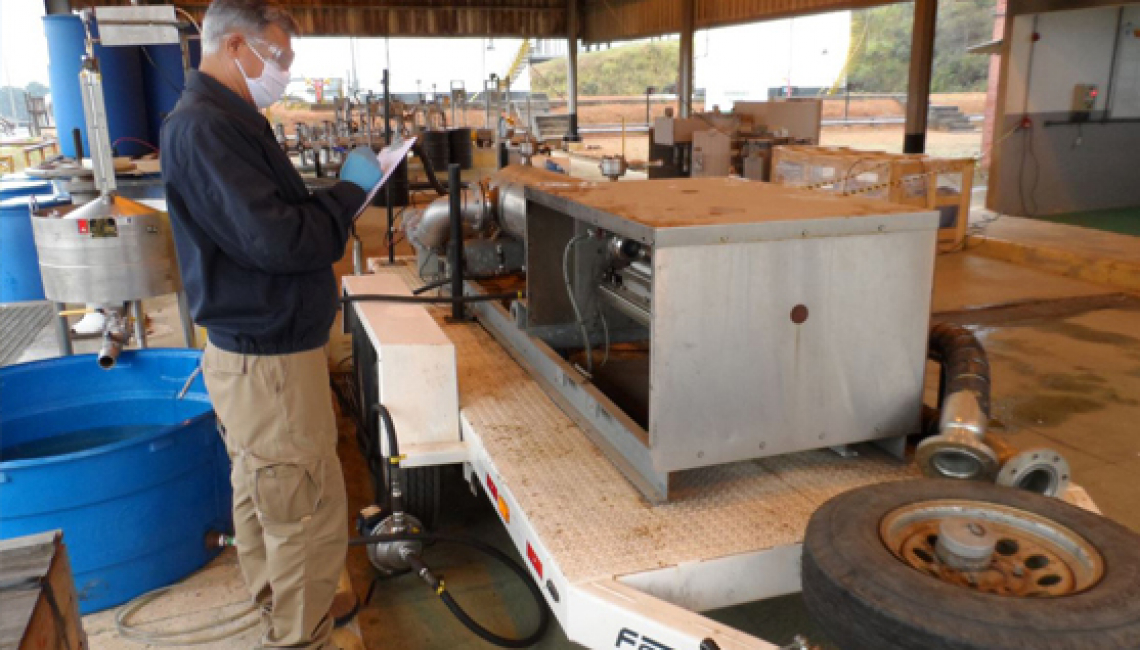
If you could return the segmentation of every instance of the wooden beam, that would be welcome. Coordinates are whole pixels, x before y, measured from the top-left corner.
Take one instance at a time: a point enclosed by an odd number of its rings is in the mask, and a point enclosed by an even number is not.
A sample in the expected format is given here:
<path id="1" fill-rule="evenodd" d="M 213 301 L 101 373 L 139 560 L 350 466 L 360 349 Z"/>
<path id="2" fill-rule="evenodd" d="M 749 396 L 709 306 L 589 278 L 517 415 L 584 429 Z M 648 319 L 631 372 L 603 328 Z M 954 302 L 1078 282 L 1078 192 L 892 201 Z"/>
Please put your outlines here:
<path id="1" fill-rule="evenodd" d="M 915 0 L 910 67 L 907 94 L 904 153 L 924 153 L 926 136 L 931 85 L 938 0 Z"/>

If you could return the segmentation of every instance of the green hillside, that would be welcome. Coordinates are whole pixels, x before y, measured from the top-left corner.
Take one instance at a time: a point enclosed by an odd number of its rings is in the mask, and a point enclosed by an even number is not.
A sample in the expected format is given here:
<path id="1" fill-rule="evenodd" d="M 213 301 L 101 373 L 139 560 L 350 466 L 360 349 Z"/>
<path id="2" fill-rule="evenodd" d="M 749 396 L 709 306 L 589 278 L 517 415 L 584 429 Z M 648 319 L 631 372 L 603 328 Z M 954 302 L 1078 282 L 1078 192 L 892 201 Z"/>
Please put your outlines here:
<path id="1" fill-rule="evenodd" d="M 849 78 L 854 90 L 868 92 L 903 92 L 907 88 L 913 19 L 913 3 L 904 3 L 853 12 L 851 42 L 856 51 L 850 65 Z M 995 0 L 958 0 L 940 3 L 938 11 L 932 84 L 932 92 L 985 91 L 990 57 L 966 53 L 966 47 L 991 40 L 994 22 Z"/>
<path id="2" fill-rule="evenodd" d="M 579 54 L 579 93 L 583 95 L 642 95 L 648 86 L 661 87 L 676 83 L 679 55 L 679 43 L 675 40 L 629 44 L 607 50 Z M 566 62 L 563 57 L 535 65 L 532 70 L 532 86 L 535 91 L 546 92 L 555 97 L 563 96 L 566 86 Z"/>

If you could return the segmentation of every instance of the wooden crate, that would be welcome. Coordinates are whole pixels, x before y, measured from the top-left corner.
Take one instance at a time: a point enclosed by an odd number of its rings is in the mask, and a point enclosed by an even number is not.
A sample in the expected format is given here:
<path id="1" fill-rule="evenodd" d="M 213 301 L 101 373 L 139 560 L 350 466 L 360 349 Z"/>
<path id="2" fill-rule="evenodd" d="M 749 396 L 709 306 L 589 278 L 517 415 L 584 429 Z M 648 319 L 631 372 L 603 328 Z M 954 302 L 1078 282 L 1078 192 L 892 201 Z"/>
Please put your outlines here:
<path id="1" fill-rule="evenodd" d="M 40 534 L 0 541 L 0 648 L 27 650 L 55 649 L 78 650 L 86 649 L 88 645 L 79 614 L 77 597 L 66 550 L 60 530 Z"/>
<path id="2" fill-rule="evenodd" d="M 964 240 L 968 226 L 975 160 L 971 158 L 940 158 L 923 155 L 895 154 L 846 148 L 799 145 L 787 145 L 774 148 L 771 182 L 823 191 L 881 199 L 900 204 L 938 211 L 942 219 L 938 242 L 943 250 L 957 249 Z"/>

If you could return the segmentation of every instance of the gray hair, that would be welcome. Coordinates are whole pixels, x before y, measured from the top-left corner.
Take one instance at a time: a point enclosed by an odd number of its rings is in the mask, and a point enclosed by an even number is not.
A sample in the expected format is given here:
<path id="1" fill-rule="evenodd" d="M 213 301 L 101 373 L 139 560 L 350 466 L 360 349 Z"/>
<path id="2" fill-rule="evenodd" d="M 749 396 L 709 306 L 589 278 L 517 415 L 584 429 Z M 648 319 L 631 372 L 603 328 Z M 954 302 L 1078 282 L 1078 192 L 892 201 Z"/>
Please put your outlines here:
<path id="1" fill-rule="evenodd" d="M 213 0 L 206 13 L 201 34 L 202 50 L 204 54 L 215 54 L 221 47 L 222 41 L 227 34 L 238 33 L 256 36 L 271 24 L 275 24 L 290 35 L 295 35 L 299 29 L 295 20 L 284 8 L 265 0 Z"/>

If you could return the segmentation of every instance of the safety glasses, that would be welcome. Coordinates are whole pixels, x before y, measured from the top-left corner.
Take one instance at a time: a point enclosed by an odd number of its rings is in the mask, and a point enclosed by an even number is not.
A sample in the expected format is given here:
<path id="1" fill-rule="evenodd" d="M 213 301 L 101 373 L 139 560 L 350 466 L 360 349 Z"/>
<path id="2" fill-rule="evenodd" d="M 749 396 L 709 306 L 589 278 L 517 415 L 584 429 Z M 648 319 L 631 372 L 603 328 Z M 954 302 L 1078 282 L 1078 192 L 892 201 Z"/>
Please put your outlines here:
<path id="1" fill-rule="evenodd" d="M 263 61 L 267 59 L 272 60 L 283 70 L 289 70 L 295 58 L 295 53 L 290 49 L 284 49 L 264 39 L 257 37 L 245 36 L 247 43 L 250 47 Z M 253 47 L 252 43 L 256 43 L 261 49 Z"/>

